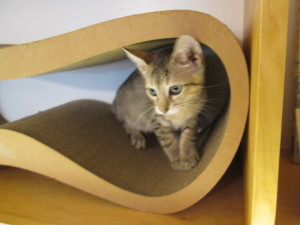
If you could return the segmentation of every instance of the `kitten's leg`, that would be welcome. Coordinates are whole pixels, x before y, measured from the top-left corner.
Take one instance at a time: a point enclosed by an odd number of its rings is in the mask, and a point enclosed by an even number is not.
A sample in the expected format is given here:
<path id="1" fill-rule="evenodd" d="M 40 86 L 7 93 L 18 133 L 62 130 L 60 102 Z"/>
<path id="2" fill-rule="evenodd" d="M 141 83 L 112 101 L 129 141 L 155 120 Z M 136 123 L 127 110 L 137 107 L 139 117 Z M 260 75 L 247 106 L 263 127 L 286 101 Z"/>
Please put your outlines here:
<path id="1" fill-rule="evenodd" d="M 171 164 L 173 168 L 173 162 L 175 162 L 179 160 L 179 144 L 178 139 L 176 135 L 173 131 L 173 129 L 169 124 L 164 121 L 161 120 L 163 119 L 157 116 L 152 120 L 152 124 L 154 132 L 156 136 L 166 155 L 171 163 Z"/>
<path id="2" fill-rule="evenodd" d="M 124 126 L 125 129 L 130 138 L 131 144 L 136 148 L 140 150 L 145 149 L 146 145 L 146 140 L 144 136 L 141 132 L 137 130 L 132 128 L 125 123 Z"/>
<path id="3" fill-rule="evenodd" d="M 180 150 L 180 159 L 177 163 L 177 165 L 178 169 L 183 170 L 189 170 L 195 167 L 197 164 L 200 158 L 197 149 L 197 131 L 196 127 L 191 128 L 187 126 L 181 133 L 179 146 Z"/>

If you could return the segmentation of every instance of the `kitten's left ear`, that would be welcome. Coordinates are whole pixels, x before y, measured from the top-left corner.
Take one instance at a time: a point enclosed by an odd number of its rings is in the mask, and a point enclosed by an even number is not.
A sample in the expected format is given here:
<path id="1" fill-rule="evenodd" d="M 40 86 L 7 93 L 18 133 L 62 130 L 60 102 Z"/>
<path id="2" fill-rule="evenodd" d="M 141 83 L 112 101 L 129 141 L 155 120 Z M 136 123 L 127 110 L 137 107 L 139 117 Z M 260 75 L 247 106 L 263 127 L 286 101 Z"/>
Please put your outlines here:
<path id="1" fill-rule="evenodd" d="M 143 75 L 147 72 L 148 68 L 148 64 L 152 61 L 152 57 L 151 53 L 147 52 L 140 51 L 136 50 L 132 50 L 123 48 L 123 49 L 128 57 L 130 59 L 135 63 L 140 71 Z"/>
<path id="2" fill-rule="evenodd" d="M 194 67 L 198 68 L 204 66 L 204 61 L 203 52 L 201 47 L 198 41 L 191 36 L 187 35 L 182 35 L 184 36 L 181 36 L 176 40 L 174 48 L 172 54 L 171 59 L 174 64 L 179 66 L 190 67 Z"/>

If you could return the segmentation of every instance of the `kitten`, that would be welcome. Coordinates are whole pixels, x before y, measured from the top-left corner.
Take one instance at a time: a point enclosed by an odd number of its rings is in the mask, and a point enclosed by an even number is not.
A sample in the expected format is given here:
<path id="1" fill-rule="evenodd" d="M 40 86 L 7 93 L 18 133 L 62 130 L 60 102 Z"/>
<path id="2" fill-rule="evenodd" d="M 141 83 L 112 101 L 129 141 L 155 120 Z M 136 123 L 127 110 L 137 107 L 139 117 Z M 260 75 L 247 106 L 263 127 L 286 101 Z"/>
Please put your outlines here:
<path id="1" fill-rule="evenodd" d="M 206 98 L 206 92 L 204 86 L 205 79 L 204 74 L 205 69 L 203 53 L 200 44 L 192 37 L 187 35 L 183 35 L 176 40 L 174 47 L 163 48 L 157 51 L 150 52 L 146 52 L 124 49 L 128 57 L 136 64 L 138 69 L 121 85 L 113 102 L 113 110 L 118 120 L 122 122 L 126 131 L 130 137 L 131 144 L 138 149 L 144 149 L 146 146 L 146 141 L 143 133 L 154 132 L 167 157 L 170 161 L 172 168 L 179 170 L 189 170 L 195 167 L 199 160 L 199 156 L 196 145 L 197 139 L 198 117 L 204 106 Z"/>

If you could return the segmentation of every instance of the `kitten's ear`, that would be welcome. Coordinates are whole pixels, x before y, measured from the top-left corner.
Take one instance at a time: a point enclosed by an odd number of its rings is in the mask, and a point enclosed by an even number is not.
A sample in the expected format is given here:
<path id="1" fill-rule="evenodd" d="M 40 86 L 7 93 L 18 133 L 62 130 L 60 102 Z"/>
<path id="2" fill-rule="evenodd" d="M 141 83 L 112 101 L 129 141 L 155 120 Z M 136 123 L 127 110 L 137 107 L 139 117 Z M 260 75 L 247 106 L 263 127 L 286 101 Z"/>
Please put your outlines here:
<path id="1" fill-rule="evenodd" d="M 204 65 L 204 61 L 203 52 L 201 47 L 198 41 L 192 37 L 188 35 L 183 35 L 178 38 L 175 43 L 171 58 L 172 62 L 173 63 L 178 66 L 196 68 L 203 67 Z"/>
<path id="2" fill-rule="evenodd" d="M 152 61 L 152 58 L 151 53 L 147 52 L 140 51 L 136 50 L 131 50 L 123 48 L 123 49 L 128 57 L 130 59 L 135 63 L 140 71 L 143 75 L 147 72 L 148 68 L 148 64 Z"/>

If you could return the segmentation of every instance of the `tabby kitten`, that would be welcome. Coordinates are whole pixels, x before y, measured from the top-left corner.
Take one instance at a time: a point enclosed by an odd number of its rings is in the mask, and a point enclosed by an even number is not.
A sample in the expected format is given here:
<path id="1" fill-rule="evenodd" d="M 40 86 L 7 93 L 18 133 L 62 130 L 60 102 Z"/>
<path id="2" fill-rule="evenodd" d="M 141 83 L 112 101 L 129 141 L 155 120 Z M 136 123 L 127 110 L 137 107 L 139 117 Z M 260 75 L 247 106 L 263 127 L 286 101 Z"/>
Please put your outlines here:
<path id="1" fill-rule="evenodd" d="M 204 86 L 205 79 L 204 74 L 205 68 L 203 54 L 200 44 L 191 36 L 185 35 L 177 39 L 173 48 L 169 47 L 151 52 L 146 52 L 124 49 L 128 57 L 136 64 L 138 69 L 121 85 L 113 102 L 113 111 L 120 122 L 122 122 L 126 131 L 130 137 L 131 144 L 138 149 L 144 149 L 146 146 L 146 141 L 143 133 L 154 132 L 167 157 L 170 161 L 173 168 L 177 170 L 189 170 L 196 166 L 199 160 L 199 156 L 196 145 L 197 138 L 198 116 L 203 108 L 206 97 L 206 92 Z"/>

